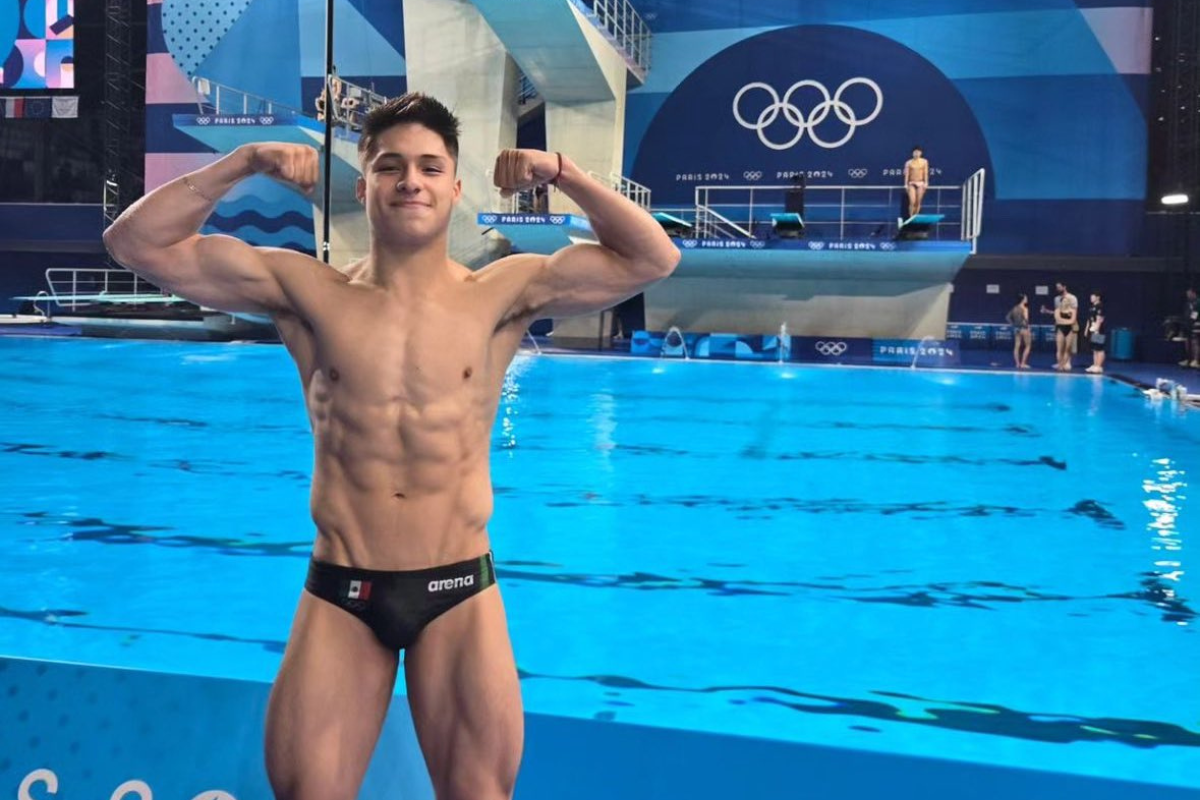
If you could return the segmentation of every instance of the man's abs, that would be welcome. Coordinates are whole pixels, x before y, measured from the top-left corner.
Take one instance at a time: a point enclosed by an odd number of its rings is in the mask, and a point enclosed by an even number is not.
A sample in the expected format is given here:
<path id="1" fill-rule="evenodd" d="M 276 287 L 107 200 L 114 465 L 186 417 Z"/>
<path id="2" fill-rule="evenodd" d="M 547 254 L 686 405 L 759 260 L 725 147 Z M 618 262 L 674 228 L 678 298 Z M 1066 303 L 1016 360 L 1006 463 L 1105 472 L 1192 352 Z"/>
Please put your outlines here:
<path id="1" fill-rule="evenodd" d="M 315 454 L 311 509 L 319 533 L 314 555 L 325 561 L 364 568 L 396 570 L 416 569 L 473 558 L 486 551 L 486 525 L 493 509 L 489 467 L 490 424 L 493 408 L 472 391 L 448 391 L 442 398 L 419 403 L 399 397 L 365 399 L 349 394 L 349 385 L 324 393 L 310 390 L 309 405 L 313 425 Z"/>
<path id="2" fill-rule="evenodd" d="M 318 454 L 311 495 L 311 513 L 318 532 L 313 556 L 326 562 L 375 569 L 398 570 L 418 569 L 471 558 L 489 550 L 487 524 L 492 512 L 493 501 L 486 454 L 479 464 L 463 464 L 458 470 L 424 469 L 418 465 L 352 465 Z M 438 486 L 430 486 L 430 477 L 438 481 Z"/>

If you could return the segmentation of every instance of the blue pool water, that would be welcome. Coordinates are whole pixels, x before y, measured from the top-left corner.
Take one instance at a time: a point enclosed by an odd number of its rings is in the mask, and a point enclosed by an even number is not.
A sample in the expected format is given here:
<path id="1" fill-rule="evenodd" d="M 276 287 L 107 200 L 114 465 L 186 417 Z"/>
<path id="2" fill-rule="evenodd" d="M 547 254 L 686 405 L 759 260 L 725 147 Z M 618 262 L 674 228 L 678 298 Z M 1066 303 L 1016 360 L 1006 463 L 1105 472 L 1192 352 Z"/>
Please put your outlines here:
<path id="1" fill-rule="evenodd" d="M 1092 378 L 520 356 L 510 372 L 492 441 L 497 508 L 491 531 L 529 711 L 1200 787 L 1199 576 L 1185 546 L 1200 524 L 1200 500 L 1190 499 L 1189 481 L 1200 472 L 1200 414 L 1152 404 L 1128 386 Z M 0 654 L 263 680 L 274 677 L 305 567 L 313 529 L 306 513 L 311 442 L 294 371 L 280 347 L 0 339 Z"/>

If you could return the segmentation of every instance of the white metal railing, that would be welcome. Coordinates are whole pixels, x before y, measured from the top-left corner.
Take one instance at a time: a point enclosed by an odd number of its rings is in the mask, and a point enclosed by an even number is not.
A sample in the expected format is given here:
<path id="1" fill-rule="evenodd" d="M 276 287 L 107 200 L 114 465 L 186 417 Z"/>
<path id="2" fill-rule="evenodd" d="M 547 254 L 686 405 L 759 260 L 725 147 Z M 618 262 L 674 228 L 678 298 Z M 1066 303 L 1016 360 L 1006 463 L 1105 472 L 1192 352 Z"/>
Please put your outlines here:
<path id="1" fill-rule="evenodd" d="M 220 84 L 200 76 L 194 76 L 191 82 L 197 93 L 200 115 L 275 115 L 304 116 L 304 111 L 231 87 Z M 367 114 L 375 108 L 387 102 L 389 98 L 372 90 L 333 76 L 328 83 L 333 103 L 333 120 L 335 124 L 353 130 L 360 130 Z M 325 96 L 323 92 L 314 99 L 315 117 L 320 121 L 325 121 Z"/>
<path id="2" fill-rule="evenodd" d="M 197 99 L 200 115 L 276 115 L 280 114 L 297 115 L 303 113 L 298 109 L 286 106 L 269 99 L 216 83 L 204 77 L 194 76 L 191 82 L 197 93 Z"/>
<path id="3" fill-rule="evenodd" d="M 804 225 L 808 235 L 831 239 L 891 237 L 897 234 L 905 188 L 901 186 L 809 186 L 804 189 Z M 745 232 L 744 236 L 765 238 L 771 232 L 771 214 L 784 211 L 786 194 L 797 189 L 791 185 L 770 186 L 698 186 L 695 190 L 695 207 L 719 214 Z M 975 241 L 982 227 L 983 191 L 983 169 L 961 185 L 941 185 L 929 187 L 922 204 L 922 212 L 944 215 L 943 221 L 934 226 L 933 238 Z"/>
<path id="4" fill-rule="evenodd" d="M 650 67 L 650 51 L 651 33 L 649 28 L 628 0 L 573 0 L 576 6 L 592 19 L 600 30 L 608 35 L 625 57 L 629 65 L 643 81 Z"/>
<path id="5" fill-rule="evenodd" d="M 648 187 L 621 175 L 613 175 L 612 178 L 616 183 L 616 190 L 629 199 L 643 208 L 649 209 L 651 205 L 651 191 Z"/>
<path id="6" fill-rule="evenodd" d="M 125 269 L 89 268 L 48 268 L 45 274 L 50 297 L 59 307 L 75 310 L 80 305 L 100 302 L 129 304 L 186 302 Z"/>
<path id="7" fill-rule="evenodd" d="M 972 253 L 976 252 L 978 238 L 982 230 L 983 205 L 986 175 L 985 170 L 981 168 L 975 173 L 962 185 L 961 240 L 972 242 Z"/>
<path id="8" fill-rule="evenodd" d="M 554 187 L 546 186 L 519 192 L 505 198 L 500 190 L 493 186 L 493 209 L 502 213 L 549 213 L 549 195 Z M 642 207 L 650 209 L 651 190 L 646 186 L 614 173 L 607 177 L 589 170 L 589 175 L 600 182 L 609 186 Z M 485 174 L 490 184 L 493 171 L 487 170 Z"/>
<path id="9" fill-rule="evenodd" d="M 329 88 L 334 107 L 333 114 L 334 123 L 355 131 L 361 130 L 367 114 L 386 103 L 389 98 L 374 91 L 334 76 L 329 79 Z M 324 111 L 325 95 L 320 93 L 315 100 L 318 121 L 324 121 Z"/>
<path id="10" fill-rule="evenodd" d="M 697 205 L 695 216 L 695 228 L 698 238 L 717 238 L 724 239 L 753 238 L 752 233 L 748 230 L 710 207 L 703 205 Z"/>
<path id="11" fill-rule="evenodd" d="M 588 174 L 598 181 L 608 186 L 640 206 L 649 210 L 651 203 L 651 190 L 646 186 L 617 173 L 610 173 L 607 177 L 589 170 Z"/>

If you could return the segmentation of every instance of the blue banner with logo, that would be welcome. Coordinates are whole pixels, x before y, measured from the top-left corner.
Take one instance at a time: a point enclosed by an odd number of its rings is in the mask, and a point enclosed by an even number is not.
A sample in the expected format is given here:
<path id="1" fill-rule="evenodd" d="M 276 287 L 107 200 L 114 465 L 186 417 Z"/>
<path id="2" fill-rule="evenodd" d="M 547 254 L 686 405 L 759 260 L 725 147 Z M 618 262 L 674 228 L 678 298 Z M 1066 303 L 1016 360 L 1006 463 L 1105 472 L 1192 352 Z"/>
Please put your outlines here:
<path id="1" fill-rule="evenodd" d="M 266 113 L 264 114 L 175 114 L 173 118 L 177 126 L 195 125 L 203 127 L 212 126 L 248 126 L 269 127 L 279 125 L 294 125 L 297 117 L 291 113 Z"/>
<path id="2" fill-rule="evenodd" d="M 873 353 L 871 338 L 792 336 L 792 360 L 806 362 L 845 363 L 861 363 L 871 361 Z"/>
<path id="3" fill-rule="evenodd" d="M 566 225 L 576 227 L 589 227 L 586 218 L 568 214 L 513 213 L 481 212 L 477 214 L 477 222 L 481 225 L 554 225 L 559 226 Z"/>
<path id="4" fill-rule="evenodd" d="M 875 339 L 873 343 L 873 360 L 876 364 L 909 366 L 915 364 L 919 366 L 956 366 L 960 364 L 960 350 L 957 342 L 925 339 L 921 340 L 889 339 Z"/>
<path id="5" fill-rule="evenodd" d="M 815 252 L 954 252 L 970 253 L 970 243 L 961 241 L 896 241 L 889 239 L 850 239 L 834 240 L 816 239 L 806 240 L 784 239 L 680 239 L 676 242 L 680 248 L 686 250 L 797 250 Z"/>

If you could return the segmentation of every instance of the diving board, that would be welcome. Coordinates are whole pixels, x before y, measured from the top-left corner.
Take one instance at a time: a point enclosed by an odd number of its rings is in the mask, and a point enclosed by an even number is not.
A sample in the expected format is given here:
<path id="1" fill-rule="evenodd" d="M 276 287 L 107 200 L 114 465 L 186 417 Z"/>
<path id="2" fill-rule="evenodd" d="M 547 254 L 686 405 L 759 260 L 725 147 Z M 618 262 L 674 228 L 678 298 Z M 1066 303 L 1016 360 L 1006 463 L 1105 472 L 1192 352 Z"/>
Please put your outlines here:
<path id="1" fill-rule="evenodd" d="M 155 295 L 143 293 L 137 294 L 129 294 L 101 293 L 83 293 L 63 295 L 32 295 L 14 296 L 12 300 L 37 302 L 50 301 L 63 305 L 70 303 L 98 303 L 121 304 L 162 304 L 185 303 L 190 302 L 178 296 L 167 294 Z"/>
<path id="2" fill-rule="evenodd" d="M 659 211 L 652 211 L 651 215 L 663 228 L 669 236 L 682 236 L 690 232 L 693 228 L 692 224 L 683 219 L 667 213 Z"/>
<path id="3" fill-rule="evenodd" d="M 944 214 L 916 214 L 905 220 L 898 217 L 898 230 L 896 238 L 904 240 L 921 239 L 928 239 L 932 229 L 946 218 Z"/>
<path id="4" fill-rule="evenodd" d="M 800 238 L 804 237 L 805 224 L 800 214 L 794 212 L 770 213 L 772 228 L 776 235 L 782 238 Z"/>

